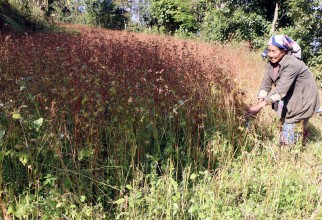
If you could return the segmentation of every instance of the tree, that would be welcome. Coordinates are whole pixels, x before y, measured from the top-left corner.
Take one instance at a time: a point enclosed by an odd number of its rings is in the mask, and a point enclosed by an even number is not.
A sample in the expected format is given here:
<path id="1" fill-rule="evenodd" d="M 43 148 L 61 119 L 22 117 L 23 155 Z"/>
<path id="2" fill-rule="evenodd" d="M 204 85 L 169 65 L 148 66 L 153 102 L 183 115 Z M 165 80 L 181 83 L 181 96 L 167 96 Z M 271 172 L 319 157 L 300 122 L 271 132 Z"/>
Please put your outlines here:
<path id="1" fill-rule="evenodd" d="M 160 27 L 164 27 L 165 31 L 172 34 L 176 32 L 177 30 L 182 29 L 191 32 L 195 32 L 199 29 L 198 16 L 198 11 L 194 9 L 198 9 L 198 4 L 197 2 L 182 0 L 151 0 L 149 10 L 150 8 L 150 23 L 156 24 L 159 30 Z"/>
<path id="2" fill-rule="evenodd" d="M 279 6 L 279 2 L 280 1 L 276 0 L 275 7 L 274 16 L 271 27 L 270 34 L 271 36 L 275 31 L 275 29 L 278 17 Z"/>
<path id="3" fill-rule="evenodd" d="M 249 12 L 245 11 L 242 7 L 238 7 L 231 3 L 221 7 L 213 7 L 207 11 L 206 16 L 202 25 L 201 33 L 204 38 L 211 41 L 220 41 L 220 42 L 232 40 L 243 41 L 249 41 L 255 44 L 257 39 L 264 36 L 269 26 L 270 22 L 266 20 L 263 16 L 253 12 Z M 260 46 L 260 42 L 259 45 L 254 46 Z"/>
<path id="4" fill-rule="evenodd" d="M 317 54 L 317 53 L 322 47 L 322 21 L 322 11 L 321 2 L 318 0 L 289 0 L 286 4 L 286 15 L 291 22 L 285 26 L 279 25 L 279 32 L 287 34 L 297 41 L 302 48 L 303 54 L 303 59 L 307 61 Z"/>
<path id="5" fill-rule="evenodd" d="M 122 29 L 124 28 L 126 23 L 128 19 L 124 16 L 123 9 L 116 5 L 110 0 L 86 0 L 87 10 L 87 11 L 89 18 L 91 24 L 107 28 Z"/>

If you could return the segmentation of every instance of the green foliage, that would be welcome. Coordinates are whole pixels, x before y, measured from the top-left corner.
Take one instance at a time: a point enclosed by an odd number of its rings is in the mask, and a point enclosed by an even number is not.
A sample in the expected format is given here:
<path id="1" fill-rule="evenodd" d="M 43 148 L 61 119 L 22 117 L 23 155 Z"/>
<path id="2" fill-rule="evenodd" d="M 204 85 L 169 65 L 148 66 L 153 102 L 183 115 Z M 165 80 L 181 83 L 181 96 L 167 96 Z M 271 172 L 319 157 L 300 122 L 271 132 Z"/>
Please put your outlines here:
<path id="1" fill-rule="evenodd" d="M 319 87 L 322 88 L 322 48 L 319 53 L 318 51 L 315 56 L 311 58 L 308 64 L 310 67 L 316 78 Z"/>
<path id="2" fill-rule="evenodd" d="M 55 1 L 50 1 L 48 2 L 48 6 L 46 10 L 46 17 L 50 18 L 57 22 L 62 22 L 81 23 L 86 24 L 85 15 L 82 14 L 84 13 L 79 12 L 77 8 L 80 5 L 75 2 L 76 1 L 67 0 L 69 1 L 61 0 L 53 0 Z"/>
<path id="3" fill-rule="evenodd" d="M 269 22 L 265 20 L 262 16 L 254 13 L 246 13 L 240 9 L 234 10 L 230 10 L 229 8 L 219 9 L 214 8 L 206 14 L 205 20 L 202 26 L 202 37 L 208 40 L 215 41 L 222 41 L 220 42 L 231 40 L 245 41 L 249 41 L 253 42 L 257 39 L 264 36 L 265 32 L 269 26 Z M 259 46 L 258 44 L 254 46 Z"/>
<path id="4" fill-rule="evenodd" d="M 41 191 L 37 192 L 37 194 L 30 194 L 30 192 L 26 192 L 18 196 L 14 202 L 7 206 L 8 210 L 7 214 L 19 219 L 34 219 L 38 217 L 45 220 L 57 219 L 66 218 L 75 220 L 82 219 L 93 219 L 93 214 L 95 214 L 95 218 L 100 219 L 104 219 L 106 215 L 104 214 L 103 209 L 101 204 L 93 205 L 88 205 L 86 201 L 86 197 L 82 196 L 78 198 L 74 195 L 70 193 L 61 194 L 52 186 L 50 186 L 45 182 L 40 184 Z"/>
<path id="5" fill-rule="evenodd" d="M 164 27 L 166 32 L 173 32 L 179 28 L 179 23 L 175 21 L 174 15 L 176 11 L 177 7 L 177 6 L 174 1 L 170 0 L 157 0 L 151 2 L 150 10 L 151 12 L 151 19 L 153 19 L 159 27 L 162 26 Z"/>
<path id="6" fill-rule="evenodd" d="M 25 1 L 25 4 L 21 2 L 12 0 L 7 0 L 9 1 L 0 1 L 0 23 L 4 22 L 5 23 L 9 25 L 10 29 L 10 30 L 15 32 L 20 33 L 24 32 L 28 30 L 37 30 L 42 29 L 46 26 L 46 22 L 44 20 L 42 16 L 40 16 L 41 12 L 38 11 L 40 10 L 32 10 L 34 9 L 29 7 L 28 1 Z"/>
<path id="7" fill-rule="evenodd" d="M 168 33 L 174 33 L 178 30 L 191 32 L 195 32 L 199 29 L 198 16 L 199 12 L 195 10 L 198 6 L 198 4 L 202 4 L 203 2 L 194 3 L 193 1 L 177 0 L 151 0 L 150 3 L 150 17 L 146 19 L 150 19 L 149 23 L 154 24 L 154 23 L 158 25 L 158 27 L 164 27 L 167 34 Z"/>
<path id="8" fill-rule="evenodd" d="M 124 14 L 121 8 L 109 0 L 102 0 L 104 1 L 96 0 L 86 0 L 87 10 L 89 22 L 90 24 L 108 28 L 120 29 L 124 28 L 127 22 L 127 19 Z"/>
<path id="9" fill-rule="evenodd" d="M 207 171 L 192 171 L 190 167 L 183 169 L 181 178 L 176 178 L 177 171 L 169 161 L 162 176 L 157 176 L 154 170 L 145 176 L 141 171 L 137 171 L 131 184 L 124 187 L 124 195 L 114 202 L 118 205 L 117 214 L 117 219 L 155 219 L 159 218 L 170 219 L 266 219 L 274 219 L 281 218 L 285 219 L 306 218 L 315 216 L 314 212 L 318 211 L 319 202 L 318 187 L 302 176 L 309 175 L 314 170 L 307 170 L 296 163 L 306 163 L 302 161 L 292 161 L 291 158 L 295 156 L 294 152 L 287 151 L 282 154 L 283 160 L 287 160 L 287 163 L 279 163 L 270 159 L 270 156 L 254 149 L 251 153 L 246 153 L 233 161 L 224 164 L 214 173 Z M 314 174 L 311 178 L 316 178 L 316 174 Z M 273 148 L 274 151 L 279 149 Z"/>
<path id="10" fill-rule="evenodd" d="M 150 1 L 151 14 L 146 17 L 148 22 L 151 26 L 157 25 L 159 31 L 169 33 L 175 33 L 179 36 L 190 36 L 195 37 L 194 33 L 199 32 L 202 38 L 211 41 L 218 41 L 222 42 L 235 40 L 240 41 L 248 41 L 253 48 L 262 48 L 269 37 L 268 34 L 274 14 L 275 6 L 276 1 L 226 1 L 200 2 L 194 5 L 189 1 L 164 0 Z M 312 43 L 317 41 L 322 34 L 321 21 L 322 11 L 319 0 L 301 1 L 279 1 L 279 7 L 278 20 L 275 33 L 287 34 L 298 42 L 302 48 L 303 58 L 305 62 L 311 60 L 316 54 L 321 44 L 312 47 Z"/>
<path id="11" fill-rule="evenodd" d="M 9 17 L 5 15 L 1 14 L 0 16 L 2 20 L 3 19 L 5 23 L 7 23 L 14 32 L 21 33 L 26 30 L 26 26 L 25 28 L 22 24 L 17 23 L 16 21 Z"/>
<path id="12" fill-rule="evenodd" d="M 284 25 L 278 25 L 278 31 L 282 33 L 287 34 L 291 37 L 298 42 L 302 49 L 303 59 L 306 61 L 310 60 L 319 50 L 322 46 L 321 42 L 322 30 L 322 25 L 321 21 L 322 13 L 321 2 L 318 0 L 312 0 L 308 1 L 304 0 L 299 1 L 297 0 L 293 0 L 291 1 L 287 1 L 286 6 L 286 16 L 290 19 L 291 23 Z M 317 40 L 321 43 L 319 45 L 315 44 L 313 48 L 312 43 L 317 41 Z"/>

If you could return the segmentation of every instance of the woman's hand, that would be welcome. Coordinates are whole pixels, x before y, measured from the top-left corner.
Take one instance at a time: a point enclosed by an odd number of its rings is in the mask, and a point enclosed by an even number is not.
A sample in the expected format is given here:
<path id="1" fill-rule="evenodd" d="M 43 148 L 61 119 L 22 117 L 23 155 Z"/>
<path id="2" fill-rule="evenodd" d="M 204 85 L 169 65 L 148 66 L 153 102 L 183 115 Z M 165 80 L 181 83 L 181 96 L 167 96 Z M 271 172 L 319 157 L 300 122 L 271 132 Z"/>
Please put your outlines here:
<path id="1" fill-rule="evenodd" d="M 261 109 L 262 108 L 267 105 L 267 103 L 264 99 L 263 101 L 259 101 L 258 104 L 250 107 L 249 108 L 247 111 L 247 113 L 243 116 L 245 117 L 249 117 L 253 115 L 256 115 Z"/>
<path id="2" fill-rule="evenodd" d="M 259 98 L 257 102 L 257 104 L 258 104 L 264 101 L 266 99 L 262 98 Z"/>

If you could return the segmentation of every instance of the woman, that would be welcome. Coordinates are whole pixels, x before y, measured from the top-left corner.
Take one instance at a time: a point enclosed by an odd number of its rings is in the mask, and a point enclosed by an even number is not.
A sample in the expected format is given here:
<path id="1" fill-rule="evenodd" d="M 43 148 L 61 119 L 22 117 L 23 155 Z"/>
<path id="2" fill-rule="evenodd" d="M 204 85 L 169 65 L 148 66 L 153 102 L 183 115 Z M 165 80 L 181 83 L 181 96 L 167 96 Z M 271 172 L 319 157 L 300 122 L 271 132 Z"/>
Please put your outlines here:
<path id="1" fill-rule="evenodd" d="M 260 87 L 260 91 L 258 97 L 258 103 L 248 109 L 246 116 L 250 116 L 256 114 L 265 106 L 272 103 L 274 108 L 277 111 L 283 124 L 280 136 L 280 145 L 288 145 L 293 144 L 302 139 L 308 121 L 319 108 L 320 104 L 318 90 L 311 72 L 301 59 L 301 50 L 297 43 L 287 36 L 285 35 L 277 35 L 270 38 L 264 53 L 268 56 L 269 60 L 265 74 Z M 271 88 L 274 84 L 274 89 Z"/>

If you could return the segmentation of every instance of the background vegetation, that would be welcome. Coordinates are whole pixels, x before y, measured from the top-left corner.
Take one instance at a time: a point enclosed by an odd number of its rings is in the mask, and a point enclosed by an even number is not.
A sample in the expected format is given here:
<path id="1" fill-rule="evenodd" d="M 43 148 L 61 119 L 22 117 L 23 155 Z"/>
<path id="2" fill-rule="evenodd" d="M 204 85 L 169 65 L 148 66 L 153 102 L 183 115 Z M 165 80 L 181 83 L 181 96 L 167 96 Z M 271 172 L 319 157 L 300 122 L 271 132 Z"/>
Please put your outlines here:
<path id="1" fill-rule="evenodd" d="M 1 11 L 3 26 L 0 38 L 0 147 L 0 183 L 1 187 L 0 202 L 1 211 L 3 219 L 246 219 L 318 219 L 322 217 L 321 200 L 321 116 L 315 115 L 310 122 L 310 135 L 306 145 L 283 149 L 277 147 L 278 129 L 277 118 L 268 110 L 247 122 L 242 116 L 246 107 L 255 99 L 265 64 L 256 50 L 268 35 L 259 31 L 263 25 L 270 30 L 271 13 L 262 9 L 266 7 L 264 3 L 222 2 L 158 2 L 140 5 L 144 19 L 136 28 L 150 30 L 197 38 L 190 40 L 64 24 L 54 29 L 34 32 L 29 30 L 42 29 L 54 21 L 77 22 L 117 28 L 134 28 L 129 16 L 123 9 L 130 6 L 123 2 L 86 1 L 87 13 L 72 9 L 83 2 L 49 1 L 45 8 L 42 2 L 24 1 L 1 1 Z M 308 61 L 319 71 L 320 55 L 313 55 Z M 296 22 L 288 20 L 285 14 L 279 22 L 291 28 Z M 168 11 L 160 11 L 165 3 L 170 3 Z M 34 17 L 34 8 L 44 15 Z M 211 32 L 206 29 L 217 28 L 223 32 Z M 212 41 L 232 42 L 220 45 Z M 189 11 L 190 17 L 184 18 L 185 11 Z M 102 13 L 108 8 L 112 14 Z M 8 16 L 6 6 L 12 10 Z M 212 42 L 202 42 L 200 37 Z M 237 44 L 234 40 L 247 41 Z M 23 28 L 16 31 L 15 26 Z"/>

